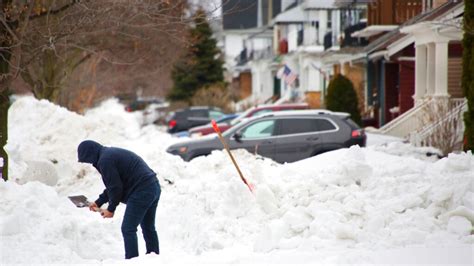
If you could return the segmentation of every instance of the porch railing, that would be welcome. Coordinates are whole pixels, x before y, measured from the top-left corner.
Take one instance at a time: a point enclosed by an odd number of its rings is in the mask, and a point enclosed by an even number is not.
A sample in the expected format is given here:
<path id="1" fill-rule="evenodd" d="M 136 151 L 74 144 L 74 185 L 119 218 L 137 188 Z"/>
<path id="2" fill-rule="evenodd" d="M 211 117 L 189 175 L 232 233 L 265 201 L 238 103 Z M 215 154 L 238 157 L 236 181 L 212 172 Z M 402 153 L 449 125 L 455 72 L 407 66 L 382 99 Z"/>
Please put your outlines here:
<path id="1" fill-rule="evenodd" d="M 386 124 L 379 129 L 380 133 L 394 136 L 402 138 L 407 138 L 409 135 L 409 133 L 418 130 L 421 126 L 421 121 L 424 110 L 428 104 L 429 104 L 434 100 L 430 99 L 426 99 L 421 103 L 402 114 L 395 119 Z"/>
<path id="2" fill-rule="evenodd" d="M 451 99 L 446 114 L 439 116 L 439 119 L 430 124 L 425 126 L 418 130 L 409 133 L 409 139 L 411 143 L 417 146 L 435 146 L 440 142 L 440 138 L 449 138 L 453 145 L 462 141 L 462 133 L 464 129 L 463 114 L 467 109 L 467 101 L 464 97 L 459 99 Z M 444 141 L 449 141 L 445 139 Z"/>

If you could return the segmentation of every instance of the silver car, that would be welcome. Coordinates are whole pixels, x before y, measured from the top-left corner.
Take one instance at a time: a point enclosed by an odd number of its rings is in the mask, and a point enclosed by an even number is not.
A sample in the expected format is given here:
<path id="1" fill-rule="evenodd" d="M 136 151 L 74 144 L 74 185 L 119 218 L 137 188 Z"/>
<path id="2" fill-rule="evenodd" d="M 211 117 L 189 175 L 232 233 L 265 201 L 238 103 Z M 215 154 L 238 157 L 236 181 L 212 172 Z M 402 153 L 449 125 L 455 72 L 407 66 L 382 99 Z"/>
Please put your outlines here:
<path id="1" fill-rule="evenodd" d="M 329 151 L 354 145 L 365 146 L 366 142 L 366 136 L 363 130 L 349 118 L 349 114 L 324 110 L 302 110 L 300 111 L 285 111 L 265 114 L 242 122 L 224 132 L 223 136 L 231 149 L 245 149 L 251 153 L 255 153 L 281 163 L 297 161 Z M 178 155 L 188 162 L 196 157 L 210 154 L 214 150 L 223 149 L 223 145 L 215 134 L 202 138 L 178 143 L 170 146 L 166 151 L 172 154 Z"/>

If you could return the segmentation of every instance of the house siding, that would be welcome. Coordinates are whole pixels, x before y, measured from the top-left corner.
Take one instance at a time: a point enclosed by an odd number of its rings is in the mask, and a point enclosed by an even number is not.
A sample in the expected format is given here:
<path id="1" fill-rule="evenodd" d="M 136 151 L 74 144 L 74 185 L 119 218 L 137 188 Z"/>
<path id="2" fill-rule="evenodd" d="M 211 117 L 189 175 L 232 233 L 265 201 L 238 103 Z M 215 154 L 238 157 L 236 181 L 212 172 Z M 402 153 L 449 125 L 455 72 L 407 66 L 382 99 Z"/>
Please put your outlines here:
<path id="1" fill-rule="evenodd" d="M 461 43 L 455 42 L 449 44 L 449 49 L 448 53 L 449 57 L 448 62 L 448 92 L 451 97 L 456 98 L 460 98 L 464 97 L 461 85 L 462 73 L 462 58 L 463 48 Z"/>
<path id="2" fill-rule="evenodd" d="M 404 61 L 399 63 L 400 79 L 400 89 L 399 100 L 400 114 L 404 113 L 410 109 L 414 106 L 414 101 L 413 97 L 415 89 L 415 61 Z"/>
<path id="3" fill-rule="evenodd" d="M 460 98 L 464 97 L 461 85 L 462 75 L 462 58 L 449 58 L 448 65 L 448 92 L 452 98 Z"/>

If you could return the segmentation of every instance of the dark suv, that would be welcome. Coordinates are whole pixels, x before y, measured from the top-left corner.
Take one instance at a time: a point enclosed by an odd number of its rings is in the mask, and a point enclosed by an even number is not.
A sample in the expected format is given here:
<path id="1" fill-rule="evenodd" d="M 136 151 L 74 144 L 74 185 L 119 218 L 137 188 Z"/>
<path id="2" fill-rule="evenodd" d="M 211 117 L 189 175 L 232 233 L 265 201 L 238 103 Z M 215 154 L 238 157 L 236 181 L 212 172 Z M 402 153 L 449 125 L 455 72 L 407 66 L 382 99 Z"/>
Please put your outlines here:
<path id="1" fill-rule="evenodd" d="M 214 107 L 209 107 L 203 106 L 201 107 L 192 107 L 181 109 L 175 111 L 170 114 L 167 120 L 168 128 L 168 133 L 174 133 L 182 131 L 187 130 L 192 127 L 203 125 L 209 123 L 213 119 L 218 119 L 225 114 L 224 112 L 218 108 Z"/>
<path id="2" fill-rule="evenodd" d="M 349 118 L 349 114 L 322 110 L 286 111 L 265 114 L 242 122 L 224 132 L 223 136 L 231 149 L 245 149 L 250 152 L 259 154 L 281 163 L 297 161 L 329 151 L 354 145 L 365 146 L 366 142 L 366 136 L 363 130 Z M 169 153 L 181 156 L 185 161 L 189 161 L 198 156 L 207 155 L 214 150 L 224 148 L 217 136 L 210 138 L 198 139 L 175 144 L 166 149 Z"/>

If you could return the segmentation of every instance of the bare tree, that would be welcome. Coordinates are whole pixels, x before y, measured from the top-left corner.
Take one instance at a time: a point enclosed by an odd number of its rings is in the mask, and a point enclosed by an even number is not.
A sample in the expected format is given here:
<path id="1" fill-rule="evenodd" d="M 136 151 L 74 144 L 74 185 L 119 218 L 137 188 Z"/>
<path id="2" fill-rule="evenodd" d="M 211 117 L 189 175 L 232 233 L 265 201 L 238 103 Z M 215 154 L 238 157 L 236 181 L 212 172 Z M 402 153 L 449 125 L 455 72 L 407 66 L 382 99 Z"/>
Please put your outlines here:
<path id="1" fill-rule="evenodd" d="M 426 126 L 414 134 L 413 138 L 417 145 L 426 146 L 431 146 L 439 149 L 445 155 L 462 148 L 462 137 L 464 125 L 462 118 L 463 109 L 466 103 L 454 101 L 450 101 L 447 99 L 439 99 L 437 100 L 433 100 L 423 108 L 423 115 L 420 117 L 422 124 Z"/>
<path id="2" fill-rule="evenodd" d="M 163 65 L 169 64 L 165 58 L 171 58 L 172 50 L 167 50 L 161 43 L 165 40 L 170 44 L 184 45 L 186 38 L 184 31 L 191 19 L 186 14 L 189 7 L 186 0 L 16 0 L 1 0 L 0 5 L 0 156 L 5 159 L 3 175 L 6 180 L 8 165 L 7 154 L 3 148 L 7 140 L 7 114 L 10 103 L 9 96 L 11 83 L 20 76 L 37 97 L 58 101 L 65 86 L 71 82 L 71 75 L 86 62 L 91 62 L 96 72 L 96 82 L 98 75 L 97 68 L 106 69 L 105 64 L 112 66 L 115 71 L 121 68 L 132 68 L 137 71 L 146 68 L 146 62 L 163 60 Z M 161 52 L 161 58 L 151 58 L 149 51 Z M 92 84 L 90 92 L 98 91 L 98 87 Z M 160 73 L 160 68 L 154 68 L 155 73 Z"/>

